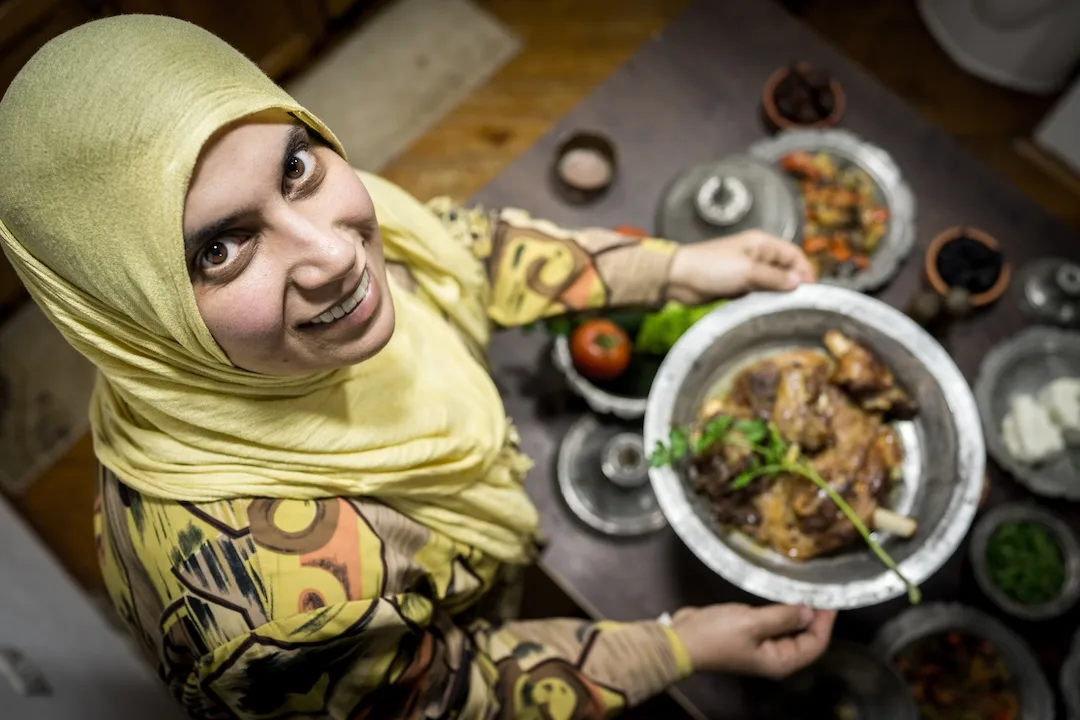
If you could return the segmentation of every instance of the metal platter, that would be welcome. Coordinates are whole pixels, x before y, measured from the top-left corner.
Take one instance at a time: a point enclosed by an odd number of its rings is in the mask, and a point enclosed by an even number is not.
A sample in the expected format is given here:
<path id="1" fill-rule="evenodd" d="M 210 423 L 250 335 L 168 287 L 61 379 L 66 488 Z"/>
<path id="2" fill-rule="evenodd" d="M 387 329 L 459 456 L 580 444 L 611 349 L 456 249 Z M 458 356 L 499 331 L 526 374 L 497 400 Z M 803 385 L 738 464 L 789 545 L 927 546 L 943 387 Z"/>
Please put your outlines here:
<path id="1" fill-rule="evenodd" d="M 980 637 L 990 642 L 1001 654 L 1014 675 L 1021 705 L 1019 720 L 1053 720 L 1055 707 L 1053 695 L 1049 684 L 1031 650 L 1021 638 L 991 616 L 965 605 L 946 603 L 930 603 L 906 610 L 883 626 L 874 642 L 874 647 L 881 656 L 891 658 L 917 640 L 943 632 L 957 631 Z"/>
<path id="2" fill-rule="evenodd" d="M 790 241 L 796 240 L 800 210 L 793 186 L 775 165 L 747 155 L 735 155 L 718 161 L 691 166 L 670 183 L 659 206 L 656 221 L 658 236 L 684 243 L 697 242 L 750 229 L 760 229 Z"/>
<path id="3" fill-rule="evenodd" d="M 1034 493 L 1047 497 L 1058 497 L 1080 501 L 1080 447 L 1071 448 L 1063 455 L 1040 466 L 1031 466 L 1015 460 L 1007 450 L 1001 437 L 1002 421 L 1009 409 L 1010 398 L 1017 393 L 1033 393 L 1053 379 L 1063 377 L 1080 377 L 1080 333 L 1046 327 L 1033 327 L 1025 330 L 994 347 L 983 360 L 974 387 L 989 452 L 995 461 Z"/>
<path id="4" fill-rule="evenodd" d="M 921 411 L 913 421 L 896 425 L 905 454 L 901 480 L 889 506 L 916 519 L 919 530 L 909 539 L 877 537 L 908 579 L 919 585 L 933 575 L 959 547 L 974 517 L 983 488 L 985 449 L 977 408 L 967 382 L 945 350 L 929 334 L 901 312 L 867 295 L 835 286 L 813 284 L 788 293 L 754 293 L 711 312 L 683 335 L 663 362 L 649 395 L 644 424 L 645 447 L 667 439 L 670 428 L 692 422 L 714 383 L 756 356 L 792 346 L 820 347 L 825 331 L 836 328 L 887 360 L 896 379 L 918 403 Z M 904 595 L 906 586 L 863 546 L 832 557 L 795 562 L 720 527 L 684 477 L 670 466 L 650 469 L 650 478 L 668 523 L 701 561 L 733 585 L 771 601 L 845 610 L 877 604 Z"/>
<path id="5" fill-rule="evenodd" d="M 586 524 L 606 534 L 621 536 L 641 535 L 663 528 L 666 522 L 648 480 L 647 459 L 640 423 L 630 423 L 598 418 L 591 414 L 583 416 L 570 428 L 560 445 L 557 462 L 557 474 L 560 490 L 570 509 Z"/>
<path id="6" fill-rule="evenodd" d="M 974 527 L 969 547 L 969 551 L 976 579 L 983 593 L 1004 611 L 1016 617 L 1028 620 L 1042 620 L 1056 617 L 1070 610 L 1080 596 L 1080 546 L 1074 533 L 1064 522 L 1050 512 L 1029 504 L 1010 503 L 997 506 L 981 517 Z M 1056 599 L 1041 605 L 1025 605 L 1016 601 L 1002 591 L 991 579 L 987 554 L 987 544 L 994 531 L 1003 524 L 1014 522 L 1033 522 L 1044 526 L 1054 534 L 1061 549 L 1066 571 L 1064 586 Z"/>
<path id="7" fill-rule="evenodd" d="M 763 720 L 774 720 L 790 718 L 792 709 L 819 706 L 823 687 L 834 686 L 850 716 L 857 720 L 919 720 L 918 711 L 907 685 L 891 663 L 875 653 L 871 648 L 849 642 L 834 640 L 824 655 L 810 666 L 779 682 L 775 692 L 760 700 L 764 708 L 755 715 Z M 821 708 L 820 716 L 827 716 L 827 709 Z"/>
<path id="8" fill-rule="evenodd" d="M 886 151 L 863 140 L 849 131 L 838 129 L 819 130 L 790 130 L 752 145 L 748 152 L 753 156 L 776 165 L 788 153 L 798 151 L 825 151 L 842 160 L 860 167 L 871 177 L 880 192 L 878 199 L 889 211 L 888 229 L 871 258 L 869 267 L 850 278 L 823 278 L 820 282 L 845 287 L 862 292 L 877 290 L 892 280 L 910 254 L 915 242 L 916 204 L 914 194 L 903 178 L 898 166 Z M 802 242 L 801 231 L 798 240 Z"/>

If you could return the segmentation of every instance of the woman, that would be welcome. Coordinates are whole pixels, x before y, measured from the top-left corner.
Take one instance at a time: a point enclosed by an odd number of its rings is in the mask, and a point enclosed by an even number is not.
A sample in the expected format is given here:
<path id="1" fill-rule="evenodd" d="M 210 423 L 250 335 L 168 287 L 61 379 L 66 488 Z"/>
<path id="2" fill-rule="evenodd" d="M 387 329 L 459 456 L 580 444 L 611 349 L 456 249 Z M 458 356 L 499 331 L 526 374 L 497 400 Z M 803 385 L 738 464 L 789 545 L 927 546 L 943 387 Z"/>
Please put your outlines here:
<path id="1" fill-rule="evenodd" d="M 427 207 L 380 178 L 352 170 L 333 134 L 234 50 L 194 25 L 162 17 L 124 16 L 86 24 L 50 42 L 26 65 L 0 103 L 0 134 L 10 181 L 0 184 L 0 228 L 5 252 L 35 299 L 69 341 L 101 369 L 91 408 L 95 450 L 102 467 L 97 525 L 100 560 L 111 600 L 190 715 L 201 718 L 601 717 L 659 692 L 696 670 L 782 675 L 813 660 L 827 644 L 834 615 L 805 608 L 718 606 L 677 611 L 672 622 L 588 623 L 571 620 L 491 623 L 488 611 L 513 573 L 536 556 L 537 515 L 521 488 L 528 465 L 482 361 L 490 325 L 517 325 L 590 307 L 655 304 L 668 297 L 694 302 L 756 289 L 788 289 L 813 278 L 804 257 L 789 245 L 757 233 L 686 247 L 599 230 L 567 231 L 513 210 L 490 213 L 437 201 Z"/>

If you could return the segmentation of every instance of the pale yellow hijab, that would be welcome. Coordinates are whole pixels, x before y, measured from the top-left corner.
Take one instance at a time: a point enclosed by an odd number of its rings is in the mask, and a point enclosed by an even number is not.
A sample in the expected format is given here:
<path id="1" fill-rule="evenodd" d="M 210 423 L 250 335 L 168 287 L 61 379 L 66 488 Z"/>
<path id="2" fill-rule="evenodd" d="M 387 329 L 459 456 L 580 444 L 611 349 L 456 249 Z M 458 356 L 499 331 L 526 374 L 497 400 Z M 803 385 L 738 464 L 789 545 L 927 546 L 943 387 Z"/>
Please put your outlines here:
<path id="1" fill-rule="evenodd" d="M 389 258 L 407 261 L 417 275 L 423 300 L 393 288 L 398 327 L 387 347 L 370 361 L 345 369 L 304 377 L 272 377 L 241 370 L 230 363 L 201 320 L 184 260 L 181 222 L 186 192 L 200 150 L 215 131 L 241 118 L 274 107 L 290 112 L 345 155 L 335 136 L 237 51 L 197 26 L 167 17 L 127 15 L 88 23 L 51 41 L 22 69 L 0 103 L 0 149 L 5 171 L 0 186 L 0 236 L 6 254 L 35 300 L 70 343 L 101 369 L 91 408 L 95 450 L 100 461 L 136 490 L 159 498 L 194 501 L 263 496 L 307 499 L 343 495 L 373 496 L 430 527 L 507 562 L 524 562 L 530 558 L 537 517 L 520 484 L 530 463 L 512 448 L 510 427 L 494 384 L 443 316 L 450 318 L 480 346 L 488 340 L 485 284 L 481 266 L 418 201 L 386 181 L 360 173 L 373 198 Z"/>

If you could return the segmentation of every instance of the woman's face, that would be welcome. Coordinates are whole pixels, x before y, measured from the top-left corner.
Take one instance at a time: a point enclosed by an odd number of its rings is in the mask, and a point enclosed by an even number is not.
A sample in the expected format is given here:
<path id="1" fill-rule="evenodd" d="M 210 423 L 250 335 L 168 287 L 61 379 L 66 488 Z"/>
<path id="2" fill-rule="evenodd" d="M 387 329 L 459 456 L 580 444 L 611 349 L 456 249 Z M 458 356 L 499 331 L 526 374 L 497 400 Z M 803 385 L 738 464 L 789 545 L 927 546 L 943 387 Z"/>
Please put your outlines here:
<path id="1" fill-rule="evenodd" d="M 260 374 L 285 375 L 318 372 L 357 363 L 374 355 L 386 345 L 394 331 L 394 310 L 388 287 L 381 237 L 369 194 L 347 162 L 282 111 L 261 113 L 222 131 L 206 145 L 197 164 L 186 199 L 183 224 L 186 255 L 198 308 L 213 337 L 236 366 Z"/>

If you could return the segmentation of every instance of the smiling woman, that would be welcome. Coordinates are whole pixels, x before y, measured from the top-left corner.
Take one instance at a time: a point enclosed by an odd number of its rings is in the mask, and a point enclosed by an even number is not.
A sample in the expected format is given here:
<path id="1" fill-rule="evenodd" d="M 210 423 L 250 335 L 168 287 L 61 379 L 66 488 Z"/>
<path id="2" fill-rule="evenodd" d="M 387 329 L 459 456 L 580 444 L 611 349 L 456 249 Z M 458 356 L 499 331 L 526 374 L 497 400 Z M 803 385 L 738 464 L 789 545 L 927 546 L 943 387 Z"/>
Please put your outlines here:
<path id="1" fill-rule="evenodd" d="M 89 23 L 50 42 L 25 66 L 0 103 L 0 147 L 15 183 L 0 183 L 0 236 L 5 253 L 53 324 L 101 370 L 90 413 L 101 468 L 96 547 L 112 601 L 180 702 L 197 718 L 603 717 L 661 691 L 694 669 L 783 674 L 814 659 L 826 644 L 833 616 L 804 608 L 719 606 L 677 613 L 673 623 L 506 622 L 499 601 L 537 551 L 537 516 L 521 485 L 529 466 L 484 363 L 490 330 L 582 310 L 789 288 L 809 278 L 806 258 L 790 245 L 756 232 L 681 249 L 669 242 L 598 229 L 566 230 L 514 209 L 461 208 L 442 198 L 423 205 L 396 186 L 350 167 L 337 138 L 240 54 L 198 27 L 170 18 L 128 15 Z"/>

